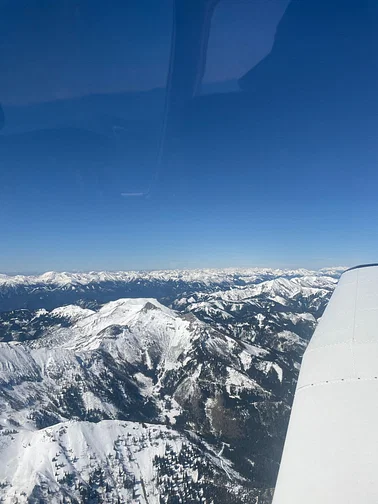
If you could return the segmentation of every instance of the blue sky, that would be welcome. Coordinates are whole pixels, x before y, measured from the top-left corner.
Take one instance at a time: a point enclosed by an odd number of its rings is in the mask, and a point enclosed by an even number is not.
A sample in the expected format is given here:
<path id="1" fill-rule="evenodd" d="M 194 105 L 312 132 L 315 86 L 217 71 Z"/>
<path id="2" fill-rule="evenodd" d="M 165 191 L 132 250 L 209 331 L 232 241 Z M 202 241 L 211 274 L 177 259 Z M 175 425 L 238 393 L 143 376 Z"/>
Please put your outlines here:
<path id="1" fill-rule="evenodd" d="M 148 91 L 163 84 L 168 60 L 171 3 L 165 1 L 157 12 L 155 2 L 128 2 L 123 12 L 118 1 L 105 10 L 102 2 L 66 1 L 64 13 L 48 2 L 28 2 L 28 9 L 17 11 L 8 3 L 8 35 L 3 36 L 3 69 L 7 84 L 0 84 L 0 99 L 3 103 L 7 122 L 0 137 L 0 227 L 1 231 L 0 272 L 28 272 L 52 270 L 135 269 L 247 266 L 316 267 L 376 262 L 378 253 L 377 86 L 378 11 L 371 0 L 336 0 L 331 7 L 328 2 L 296 1 L 289 6 L 280 25 L 272 53 L 256 66 L 272 45 L 275 28 L 288 2 L 221 2 L 212 22 L 205 82 L 235 81 L 249 71 L 243 91 L 203 96 L 190 103 L 179 118 L 167 143 L 156 181 L 154 176 L 164 100 L 164 90 Z M 37 66 L 31 79 L 22 78 L 30 69 L 30 62 L 21 58 L 20 47 L 29 45 Z M 46 30 L 22 32 L 27 15 Z M 146 193 L 152 182 L 152 190 L 145 195 L 125 197 L 121 193 Z M 159 17 L 153 25 L 147 11 Z M 59 33 L 55 47 L 52 33 Z M 60 102 L 43 104 L 59 97 Z"/>

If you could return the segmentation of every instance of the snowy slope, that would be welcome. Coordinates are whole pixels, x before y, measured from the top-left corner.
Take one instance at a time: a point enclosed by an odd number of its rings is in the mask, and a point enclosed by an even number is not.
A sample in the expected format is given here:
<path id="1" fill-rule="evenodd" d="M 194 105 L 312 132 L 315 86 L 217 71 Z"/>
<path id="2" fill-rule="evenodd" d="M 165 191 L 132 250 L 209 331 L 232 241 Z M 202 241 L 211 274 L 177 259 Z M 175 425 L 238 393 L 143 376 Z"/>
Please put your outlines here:
<path id="1" fill-rule="evenodd" d="M 1 502 L 47 502 L 51 503 L 70 502 L 93 502 L 159 504 L 170 494 L 170 488 L 175 485 L 174 495 L 185 497 L 195 502 L 215 502 L 209 495 L 215 491 L 205 484 L 203 476 L 211 474 L 212 485 L 216 484 L 223 467 L 240 480 L 225 459 L 207 450 L 203 451 L 186 436 L 164 426 L 115 421 L 87 422 L 65 422 L 37 431 L 21 431 L 2 441 L 2 459 L 4 463 L 0 465 Z M 177 465 L 177 479 L 164 470 L 164 465 L 169 464 L 173 459 Z"/>

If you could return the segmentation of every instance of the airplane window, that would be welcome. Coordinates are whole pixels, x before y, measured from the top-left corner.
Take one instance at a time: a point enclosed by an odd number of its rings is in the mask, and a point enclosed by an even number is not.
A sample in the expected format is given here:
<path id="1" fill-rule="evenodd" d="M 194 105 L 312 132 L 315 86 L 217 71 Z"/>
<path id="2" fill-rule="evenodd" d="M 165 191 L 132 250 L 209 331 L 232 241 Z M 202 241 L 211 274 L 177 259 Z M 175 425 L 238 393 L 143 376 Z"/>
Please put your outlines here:
<path id="1" fill-rule="evenodd" d="M 271 504 L 303 354 L 345 269 L 377 262 L 378 110 L 378 2 L 369 0 L 0 0 L 0 439 L 0 500 L 6 502 L 104 502 L 141 503 Z"/>

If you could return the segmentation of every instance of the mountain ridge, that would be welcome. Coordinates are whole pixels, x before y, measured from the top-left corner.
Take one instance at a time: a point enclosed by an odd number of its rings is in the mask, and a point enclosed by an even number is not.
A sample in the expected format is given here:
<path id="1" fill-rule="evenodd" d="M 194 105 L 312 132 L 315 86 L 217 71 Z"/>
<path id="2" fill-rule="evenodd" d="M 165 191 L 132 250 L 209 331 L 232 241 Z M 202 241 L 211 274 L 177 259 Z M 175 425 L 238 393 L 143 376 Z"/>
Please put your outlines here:
<path id="1" fill-rule="evenodd" d="M 273 280 L 279 277 L 288 278 L 309 276 L 338 278 L 345 267 L 325 268 L 318 271 L 301 269 L 241 268 L 211 269 L 176 270 L 133 271 L 74 273 L 62 272 L 47 272 L 41 275 L 10 275 L 0 274 L 0 312 L 25 308 L 31 309 L 44 308 L 49 309 L 56 308 L 65 304 L 76 304 L 80 301 L 104 303 L 124 297 L 151 297 L 157 299 L 165 304 L 169 304 L 185 293 L 204 291 L 226 290 L 231 288 L 252 285 L 269 280 Z"/>

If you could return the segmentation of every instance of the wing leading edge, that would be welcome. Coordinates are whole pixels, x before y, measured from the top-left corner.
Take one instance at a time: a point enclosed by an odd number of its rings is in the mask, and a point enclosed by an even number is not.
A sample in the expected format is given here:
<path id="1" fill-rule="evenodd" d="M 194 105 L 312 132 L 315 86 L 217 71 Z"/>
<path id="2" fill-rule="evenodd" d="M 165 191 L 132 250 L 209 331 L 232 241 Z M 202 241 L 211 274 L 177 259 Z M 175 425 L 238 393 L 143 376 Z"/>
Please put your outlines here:
<path id="1" fill-rule="evenodd" d="M 378 500 L 378 265 L 363 265 L 346 271 L 342 276 L 321 319 L 303 358 L 274 496 L 272 504 L 346 504 L 360 502 L 366 504 L 376 504 Z"/>

